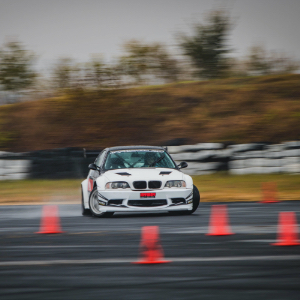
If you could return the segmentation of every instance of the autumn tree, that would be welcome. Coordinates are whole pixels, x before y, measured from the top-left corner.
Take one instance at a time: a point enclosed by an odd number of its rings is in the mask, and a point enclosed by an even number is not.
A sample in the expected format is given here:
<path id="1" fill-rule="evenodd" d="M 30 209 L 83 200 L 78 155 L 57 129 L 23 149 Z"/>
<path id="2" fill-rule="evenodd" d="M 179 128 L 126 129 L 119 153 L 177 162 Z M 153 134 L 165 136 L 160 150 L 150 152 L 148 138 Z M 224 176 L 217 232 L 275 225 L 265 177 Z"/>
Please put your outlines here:
<path id="1" fill-rule="evenodd" d="M 292 73 L 299 70 L 299 62 L 294 60 L 290 57 L 284 53 L 276 51 L 268 51 L 261 45 L 256 45 L 249 48 L 249 53 L 246 58 L 246 63 L 248 71 L 250 75 L 260 75 L 277 74 Z"/>
<path id="2" fill-rule="evenodd" d="M 176 61 L 168 52 L 165 46 L 159 43 L 154 43 L 148 44 L 135 40 L 131 40 L 123 45 L 124 55 L 120 57 L 119 63 L 123 71 L 123 74 L 132 77 L 136 83 L 140 84 L 145 82 L 146 80 L 150 80 L 154 78 L 162 80 L 167 82 L 176 81 L 179 73 L 179 69 Z"/>
<path id="3" fill-rule="evenodd" d="M 37 75 L 33 68 L 34 58 L 35 58 L 34 54 L 24 49 L 23 45 L 17 41 L 10 41 L 4 45 L 0 51 L 0 83 L 4 91 L 7 91 L 17 93 L 24 89 L 29 88 L 33 84 L 35 79 Z"/>
<path id="4" fill-rule="evenodd" d="M 52 81 L 55 87 L 60 89 L 73 88 L 78 86 L 81 85 L 83 78 L 82 70 L 80 66 L 81 65 L 76 64 L 71 58 L 65 57 L 57 60 L 52 70 Z"/>
<path id="5" fill-rule="evenodd" d="M 227 59 L 227 55 L 230 51 L 230 49 L 227 45 L 227 39 L 232 26 L 231 20 L 227 12 L 221 10 L 217 10 L 209 13 L 206 17 L 206 23 L 202 24 L 198 23 L 193 25 L 193 34 L 190 36 L 182 33 L 178 34 L 179 46 L 182 50 L 184 55 L 188 56 L 197 70 L 197 75 L 201 78 L 205 78 L 209 79 L 214 78 L 219 78 L 225 76 L 229 66 Z"/>
<path id="6" fill-rule="evenodd" d="M 87 86 L 94 88 L 100 89 L 102 88 L 119 86 L 121 79 L 122 74 L 120 68 L 118 64 L 106 64 L 100 55 L 93 55 L 91 59 L 85 65 L 85 78 Z"/>

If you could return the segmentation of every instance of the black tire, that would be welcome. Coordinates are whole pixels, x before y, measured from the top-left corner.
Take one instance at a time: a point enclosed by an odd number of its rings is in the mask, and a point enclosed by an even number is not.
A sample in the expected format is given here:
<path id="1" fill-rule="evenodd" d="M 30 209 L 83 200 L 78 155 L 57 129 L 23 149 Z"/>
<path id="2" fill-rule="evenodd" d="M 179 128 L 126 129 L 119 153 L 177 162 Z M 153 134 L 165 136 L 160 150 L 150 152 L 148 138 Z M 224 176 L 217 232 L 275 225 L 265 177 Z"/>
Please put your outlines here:
<path id="1" fill-rule="evenodd" d="M 199 205 L 200 201 L 200 195 L 199 191 L 195 185 L 193 185 L 193 209 L 189 211 L 171 212 L 170 213 L 170 214 L 175 215 L 190 215 L 194 213 L 197 209 Z"/>
<path id="2" fill-rule="evenodd" d="M 85 209 L 84 205 L 83 194 L 82 187 L 81 189 L 81 207 L 82 215 L 85 216 L 89 216 L 91 215 L 91 211 L 89 209 Z"/>
<path id="3" fill-rule="evenodd" d="M 98 194 L 97 187 L 95 187 L 90 194 L 89 201 L 89 205 L 91 214 L 95 217 L 110 217 L 115 213 L 113 212 L 101 212 L 99 208 L 98 199 Z"/>
<path id="4" fill-rule="evenodd" d="M 189 212 L 190 214 L 194 213 L 197 209 L 199 205 L 200 201 L 200 195 L 199 191 L 195 185 L 193 185 L 193 209 L 190 211 Z"/>

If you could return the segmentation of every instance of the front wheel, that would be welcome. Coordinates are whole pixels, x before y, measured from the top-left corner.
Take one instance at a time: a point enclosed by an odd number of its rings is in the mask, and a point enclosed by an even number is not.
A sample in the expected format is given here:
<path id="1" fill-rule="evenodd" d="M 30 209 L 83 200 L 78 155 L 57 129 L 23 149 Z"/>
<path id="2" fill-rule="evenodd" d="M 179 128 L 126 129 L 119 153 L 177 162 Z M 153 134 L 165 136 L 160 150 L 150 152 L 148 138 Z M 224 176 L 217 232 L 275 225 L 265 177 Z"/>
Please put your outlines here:
<path id="1" fill-rule="evenodd" d="M 89 198 L 89 204 L 90 210 L 93 216 L 98 217 L 109 217 L 113 215 L 115 213 L 113 212 L 101 212 L 101 205 L 99 205 L 98 198 L 98 194 L 97 187 L 95 187 L 92 191 Z"/>
<path id="2" fill-rule="evenodd" d="M 193 185 L 193 206 L 192 210 L 187 211 L 173 212 L 169 212 L 174 215 L 174 214 L 185 215 L 190 215 L 194 213 L 197 209 L 199 205 L 200 201 L 200 195 L 199 191 L 195 185 Z"/>
<path id="3" fill-rule="evenodd" d="M 186 214 L 191 214 L 195 212 L 197 209 L 199 205 L 200 201 L 200 195 L 199 191 L 195 185 L 193 185 L 193 209 Z"/>

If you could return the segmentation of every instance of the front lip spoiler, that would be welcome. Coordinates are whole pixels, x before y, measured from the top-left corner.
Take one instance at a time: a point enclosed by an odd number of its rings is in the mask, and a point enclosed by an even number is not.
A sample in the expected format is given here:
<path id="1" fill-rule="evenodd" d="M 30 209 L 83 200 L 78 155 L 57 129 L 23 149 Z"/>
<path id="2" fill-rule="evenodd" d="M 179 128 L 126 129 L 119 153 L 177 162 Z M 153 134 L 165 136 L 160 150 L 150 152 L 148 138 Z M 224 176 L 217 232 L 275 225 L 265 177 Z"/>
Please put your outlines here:
<path id="1" fill-rule="evenodd" d="M 99 190 L 98 192 L 108 200 L 123 199 L 123 203 L 111 203 L 110 205 L 102 206 L 100 211 L 107 212 L 138 212 L 153 211 L 151 212 L 167 211 L 192 210 L 192 203 L 186 203 L 192 195 L 192 188 L 180 188 L 178 189 L 169 189 L 147 190 L 132 190 L 130 189 L 117 191 L 109 190 Z M 156 206 L 135 206 L 129 205 L 128 200 L 138 200 L 142 201 L 147 200 L 156 200 L 158 199 L 163 200 L 167 200 L 167 203 L 161 203 L 164 205 Z M 156 192 L 156 198 L 140 198 L 140 192 Z M 185 199 L 185 203 L 183 201 L 179 203 L 173 203 L 171 198 L 180 198 Z"/>
<path id="2" fill-rule="evenodd" d="M 158 206 L 154 207 L 147 207 L 127 206 L 124 205 L 120 206 L 103 206 L 103 212 L 142 212 L 140 213 L 147 212 L 159 212 L 178 211 L 187 211 L 192 210 L 192 204 L 188 204 L 176 205 L 169 204 L 171 205 Z"/>
<path id="3" fill-rule="evenodd" d="M 115 209 L 108 209 L 102 212 L 112 212 L 119 213 L 117 212 L 124 213 L 156 213 L 161 212 L 180 211 L 188 211 L 193 209 L 191 208 L 185 208 L 178 206 L 171 206 L 173 207 L 167 206 L 169 207 L 166 207 L 158 209 L 149 209 L 148 207 L 143 209 L 139 208 L 125 207 L 119 207 Z"/>

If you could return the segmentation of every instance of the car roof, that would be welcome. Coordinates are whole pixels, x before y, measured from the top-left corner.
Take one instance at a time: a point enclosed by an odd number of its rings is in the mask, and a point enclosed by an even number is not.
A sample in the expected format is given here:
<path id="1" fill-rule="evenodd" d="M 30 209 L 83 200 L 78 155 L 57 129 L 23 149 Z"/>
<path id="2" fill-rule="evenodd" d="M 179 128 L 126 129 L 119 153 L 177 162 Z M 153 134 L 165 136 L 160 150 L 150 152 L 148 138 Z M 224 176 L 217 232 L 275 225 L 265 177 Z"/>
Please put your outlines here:
<path id="1" fill-rule="evenodd" d="M 166 150 L 165 148 L 157 146 L 115 146 L 117 147 L 112 147 L 104 149 L 107 151 L 111 151 L 126 150 Z"/>

